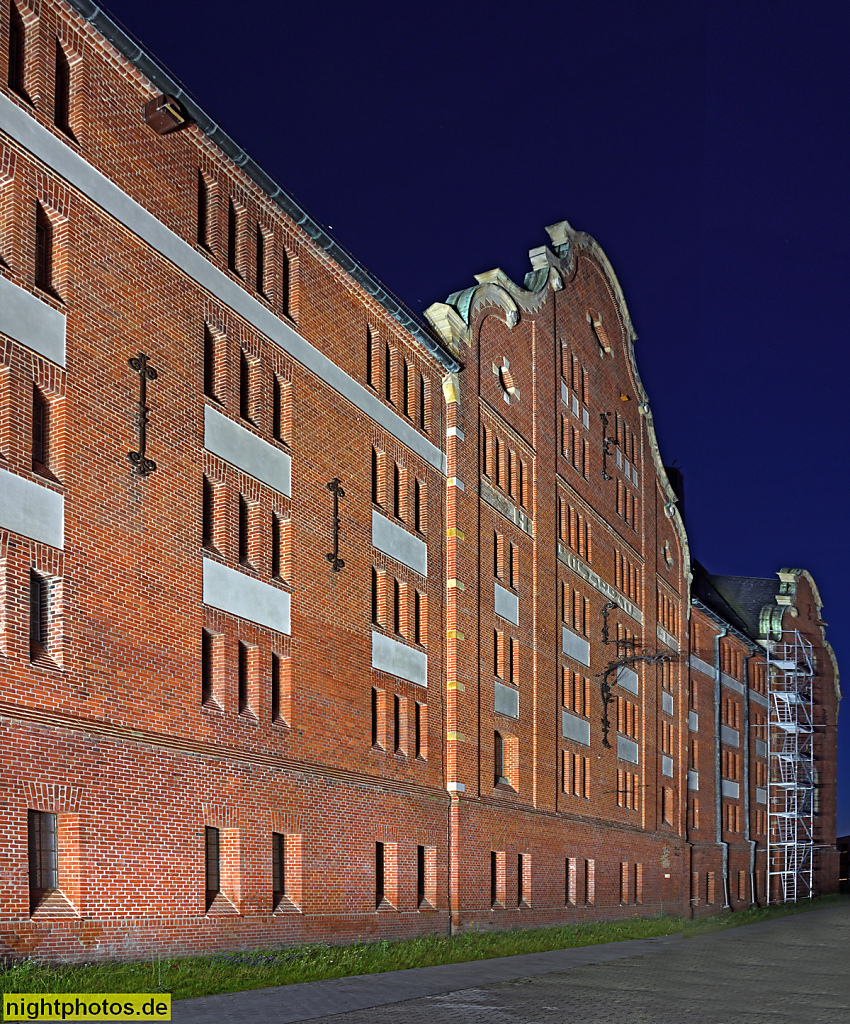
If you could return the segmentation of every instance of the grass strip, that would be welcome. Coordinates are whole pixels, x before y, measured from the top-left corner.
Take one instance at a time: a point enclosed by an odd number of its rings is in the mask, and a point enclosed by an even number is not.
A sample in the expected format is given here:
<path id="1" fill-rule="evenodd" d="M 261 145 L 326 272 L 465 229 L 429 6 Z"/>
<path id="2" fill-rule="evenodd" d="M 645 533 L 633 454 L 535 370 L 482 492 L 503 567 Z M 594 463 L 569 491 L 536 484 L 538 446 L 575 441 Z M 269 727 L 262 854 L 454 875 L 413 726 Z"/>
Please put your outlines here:
<path id="1" fill-rule="evenodd" d="M 454 936 L 436 935 L 401 941 L 358 942 L 347 945 L 314 944 L 275 949 L 257 949 L 129 963 L 109 961 L 75 964 L 46 963 L 35 958 L 9 961 L 0 967 L 0 991 L 7 993 L 93 993 L 170 992 L 174 999 L 211 995 L 325 979 L 492 958 L 673 934 L 683 932 L 690 936 L 848 902 L 848 897 L 824 897 L 814 900 L 722 914 L 686 922 L 680 916 L 664 915 L 533 929 L 466 933 Z"/>
<path id="2" fill-rule="evenodd" d="M 727 911 L 707 916 L 684 921 L 684 934 L 686 938 L 801 913 L 850 903 L 850 896 L 836 894 L 781 904 L 773 904 L 767 907 L 759 907 L 738 911 Z"/>

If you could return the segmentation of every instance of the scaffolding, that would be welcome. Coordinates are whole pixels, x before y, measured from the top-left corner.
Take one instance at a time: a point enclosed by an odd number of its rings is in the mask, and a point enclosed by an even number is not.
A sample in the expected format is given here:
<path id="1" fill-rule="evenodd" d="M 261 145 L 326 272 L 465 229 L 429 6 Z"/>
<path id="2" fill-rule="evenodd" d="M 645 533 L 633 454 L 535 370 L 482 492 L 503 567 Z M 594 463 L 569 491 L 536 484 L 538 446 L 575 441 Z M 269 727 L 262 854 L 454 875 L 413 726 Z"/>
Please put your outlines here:
<path id="1" fill-rule="evenodd" d="M 767 895 L 769 904 L 813 897 L 814 803 L 815 773 L 813 743 L 814 732 L 812 682 L 815 671 L 813 646 L 794 629 L 780 633 L 780 639 L 767 643 L 769 719 L 767 732 L 769 765 L 768 784 Z"/>

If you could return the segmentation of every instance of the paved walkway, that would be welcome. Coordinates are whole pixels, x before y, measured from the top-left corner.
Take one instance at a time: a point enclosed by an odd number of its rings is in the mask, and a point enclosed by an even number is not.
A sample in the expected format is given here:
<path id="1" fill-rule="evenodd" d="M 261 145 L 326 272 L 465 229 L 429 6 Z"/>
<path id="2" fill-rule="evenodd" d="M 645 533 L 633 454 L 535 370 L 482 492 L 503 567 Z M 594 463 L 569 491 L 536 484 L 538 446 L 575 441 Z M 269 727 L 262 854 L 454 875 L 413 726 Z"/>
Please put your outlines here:
<path id="1" fill-rule="evenodd" d="M 321 1018 L 323 1024 L 532 1024 L 782 1024 L 850 1024 L 850 907 L 840 906 L 692 938 L 673 936 L 292 985 L 173 1002 L 174 1024 L 284 1024 Z"/>

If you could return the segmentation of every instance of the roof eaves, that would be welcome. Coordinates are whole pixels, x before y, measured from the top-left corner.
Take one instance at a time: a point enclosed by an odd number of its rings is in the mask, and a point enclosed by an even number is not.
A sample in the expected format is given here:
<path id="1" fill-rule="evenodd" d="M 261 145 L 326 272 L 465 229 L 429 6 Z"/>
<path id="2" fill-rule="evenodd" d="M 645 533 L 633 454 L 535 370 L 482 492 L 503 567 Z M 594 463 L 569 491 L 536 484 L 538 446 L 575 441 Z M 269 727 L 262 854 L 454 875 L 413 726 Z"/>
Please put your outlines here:
<path id="1" fill-rule="evenodd" d="M 134 40 L 101 8 L 87 0 L 67 0 L 70 6 L 84 18 L 158 89 L 175 97 L 198 128 L 230 159 L 320 247 L 432 355 L 451 373 L 462 369 L 459 360 L 439 344 L 430 332 L 407 311 L 376 278 L 314 220 L 293 197 L 284 190 L 203 110 L 177 80 Z"/>

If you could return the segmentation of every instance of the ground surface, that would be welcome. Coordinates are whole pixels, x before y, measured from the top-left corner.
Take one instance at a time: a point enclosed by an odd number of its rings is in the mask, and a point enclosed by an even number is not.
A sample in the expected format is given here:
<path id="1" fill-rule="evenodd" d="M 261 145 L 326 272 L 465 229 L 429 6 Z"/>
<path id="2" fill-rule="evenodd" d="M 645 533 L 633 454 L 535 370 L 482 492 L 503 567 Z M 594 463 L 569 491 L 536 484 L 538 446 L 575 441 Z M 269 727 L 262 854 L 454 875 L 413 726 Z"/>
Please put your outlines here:
<path id="1" fill-rule="evenodd" d="M 178 1024 L 281 1024 L 320 1019 L 327 1024 L 610 1024 L 850 1024 L 850 906 L 840 906 L 687 939 L 675 936 L 325 981 L 177 1001 L 173 1005 L 173 1021 Z"/>

